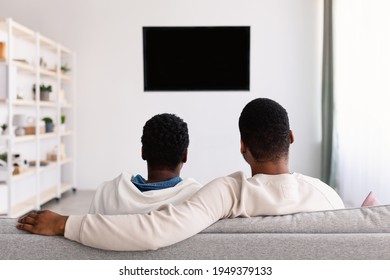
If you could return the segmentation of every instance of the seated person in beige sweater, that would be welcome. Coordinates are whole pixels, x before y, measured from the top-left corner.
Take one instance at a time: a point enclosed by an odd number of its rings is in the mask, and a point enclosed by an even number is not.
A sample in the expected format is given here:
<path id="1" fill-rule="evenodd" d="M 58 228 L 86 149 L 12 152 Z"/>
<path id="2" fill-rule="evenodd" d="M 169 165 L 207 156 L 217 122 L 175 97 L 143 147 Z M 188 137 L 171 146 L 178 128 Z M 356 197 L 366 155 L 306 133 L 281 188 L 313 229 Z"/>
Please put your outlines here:
<path id="1" fill-rule="evenodd" d="M 189 137 L 187 124 L 180 118 L 173 114 L 163 113 L 154 116 L 145 123 L 141 139 L 142 145 L 142 159 L 146 160 L 148 175 L 146 180 L 140 175 L 134 175 L 124 172 L 112 180 L 102 183 L 96 191 L 89 210 L 89 214 L 104 214 L 108 215 L 121 214 L 130 214 L 147 213 L 158 208 L 162 205 L 172 203 L 174 205 L 187 199 L 200 189 L 203 186 L 192 178 L 181 178 L 180 173 L 183 165 L 187 160 L 189 141 Z"/>
<path id="2" fill-rule="evenodd" d="M 237 172 L 230 175 L 213 180 L 186 201 L 177 205 L 170 204 L 148 214 L 122 215 L 102 215 L 62 216 L 50 211 L 42 211 L 30 214 L 20 219 L 17 228 L 33 233 L 45 235 L 62 235 L 67 238 L 95 248 L 124 251 L 150 250 L 170 245 L 190 237 L 206 228 L 220 219 L 239 217 L 249 217 L 263 215 L 280 215 L 311 211 L 317 211 L 344 208 L 342 200 L 332 188 L 319 180 L 289 170 L 289 147 L 294 138 L 289 126 L 289 120 L 286 110 L 276 102 L 265 98 L 258 98 L 247 104 L 241 114 L 239 121 L 239 127 L 241 135 L 241 153 L 251 167 L 252 175 L 249 179 L 241 172 Z"/>

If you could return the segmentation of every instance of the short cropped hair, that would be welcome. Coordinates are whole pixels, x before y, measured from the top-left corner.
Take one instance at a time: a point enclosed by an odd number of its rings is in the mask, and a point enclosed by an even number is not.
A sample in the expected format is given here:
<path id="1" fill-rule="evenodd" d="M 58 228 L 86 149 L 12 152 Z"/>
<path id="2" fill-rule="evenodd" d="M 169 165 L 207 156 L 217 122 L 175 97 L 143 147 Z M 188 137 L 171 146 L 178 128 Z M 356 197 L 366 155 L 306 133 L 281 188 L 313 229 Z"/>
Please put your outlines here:
<path id="1" fill-rule="evenodd" d="M 144 158 L 150 166 L 155 167 L 172 169 L 176 168 L 182 161 L 189 144 L 189 137 L 187 123 L 177 116 L 173 114 L 164 113 L 156 115 L 146 122 L 143 128 L 143 133 L 141 140 L 143 147 L 143 152 Z"/>
<path id="2" fill-rule="evenodd" d="M 288 114 L 286 110 L 279 104 L 271 99 L 263 98 L 258 98 L 248 103 L 244 108 L 239 119 L 239 128 L 241 136 L 241 139 L 251 152 L 255 160 L 259 162 L 274 161 L 287 157 L 290 144 L 290 128 Z"/>

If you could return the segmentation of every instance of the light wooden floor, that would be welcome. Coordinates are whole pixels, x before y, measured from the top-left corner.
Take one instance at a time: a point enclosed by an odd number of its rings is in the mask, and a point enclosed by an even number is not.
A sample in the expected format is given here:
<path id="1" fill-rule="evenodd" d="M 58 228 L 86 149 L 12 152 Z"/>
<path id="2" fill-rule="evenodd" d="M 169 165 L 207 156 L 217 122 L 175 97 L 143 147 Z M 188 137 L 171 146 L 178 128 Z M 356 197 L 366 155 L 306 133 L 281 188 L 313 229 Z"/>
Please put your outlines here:
<path id="1" fill-rule="evenodd" d="M 75 215 L 84 214 L 88 213 L 89 207 L 93 197 L 95 191 L 85 191 L 77 190 L 76 192 L 70 191 L 64 193 L 59 201 L 54 200 L 50 201 L 42 206 L 42 210 L 45 209 L 51 210 L 60 214 L 65 215 Z"/>

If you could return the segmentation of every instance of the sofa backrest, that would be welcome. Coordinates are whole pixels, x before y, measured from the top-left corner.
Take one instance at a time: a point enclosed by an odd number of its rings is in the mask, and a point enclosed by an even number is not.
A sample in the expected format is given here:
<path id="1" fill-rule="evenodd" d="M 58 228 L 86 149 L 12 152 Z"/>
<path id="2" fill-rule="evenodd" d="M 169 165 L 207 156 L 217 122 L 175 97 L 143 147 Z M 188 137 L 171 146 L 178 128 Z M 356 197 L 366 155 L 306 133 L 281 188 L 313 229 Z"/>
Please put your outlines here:
<path id="1" fill-rule="evenodd" d="M 244 218 L 230 219 L 221 220 L 211 226 L 203 231 L 205 233 L 294 233 L 390 233 L 390 205 L 384 205 L 382 206 L 377 206 L 323 211 L 298 213 L 289 215 L 277 216 L 261 216 L 248 219 Z"/>

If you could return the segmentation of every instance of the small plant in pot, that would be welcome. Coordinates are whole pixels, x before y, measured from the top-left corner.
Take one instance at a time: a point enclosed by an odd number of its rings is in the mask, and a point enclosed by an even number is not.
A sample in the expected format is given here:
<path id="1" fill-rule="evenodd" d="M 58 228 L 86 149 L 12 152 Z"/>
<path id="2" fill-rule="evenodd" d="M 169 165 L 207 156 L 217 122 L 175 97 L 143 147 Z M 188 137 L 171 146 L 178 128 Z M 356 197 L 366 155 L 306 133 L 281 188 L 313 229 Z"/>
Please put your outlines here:
<path id="1" fill-rule="evenodd" d="M 50 94 L 52 91 L 52 87 L 51 85 L 47 85 L 41 84 L 40 87 L 40 100 L 43 101 L 49 101 L 50 99 Z M 36 91 L 36 86 L 34 83 L 33 87 L 33 91 L 35 97 Z"/>
<path id="2" fill-rule="evenodd" d="M 52 118 L 48 117 L 46 117 L 42 119 L 45 123 L 45 131 L 46 133 L 50 133 L 54 131 L 54 124 Z"/>
<path id="3" fill-rule="evenodd" d="M 69 70 L 71 70 L 67 64 L 65 64 L 61 66 L 61 70 L 63 74 L 65 74 L 69 72 L 71 71 Z"/>
<path id="4" fill-rule="evenodd" d="M 60 129 L 61 127 L 61 132 L 65 132 L 66 128 L 65 127 L 66 117 L 65 115 L 61 115 L 61 124 Z"/>
<path id="5" fill-rule="evenodd" d="M 0 126 L 0 127 L 2 130 L 1 134 L 4 135 L 6 135 L 8 125 L 5 123 Z"/>

